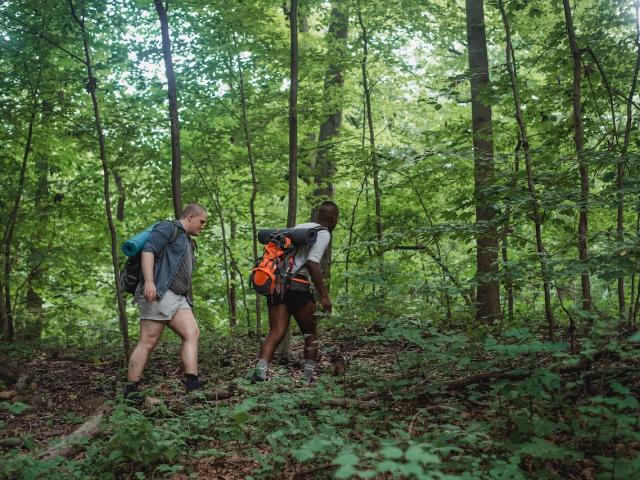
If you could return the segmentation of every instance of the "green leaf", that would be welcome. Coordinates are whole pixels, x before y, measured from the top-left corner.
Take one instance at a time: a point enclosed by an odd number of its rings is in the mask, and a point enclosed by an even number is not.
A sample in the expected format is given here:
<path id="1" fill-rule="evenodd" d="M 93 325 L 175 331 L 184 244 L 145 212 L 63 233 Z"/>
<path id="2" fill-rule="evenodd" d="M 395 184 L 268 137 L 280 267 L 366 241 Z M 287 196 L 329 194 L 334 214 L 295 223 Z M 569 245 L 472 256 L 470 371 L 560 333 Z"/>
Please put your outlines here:
<path id="1" fill-rule="evenodd" d="M 403 451 L 397 447 L 389 446 L 390 447 L 386 447 L 382 450 L 382 454 L 384 458 L 391 459 L 398 459 L 402 458 L 403 454 Z"/>
<path id="2" fill-rule="evenodd" d="M 332 462 L 332 464 L 337 465 L 345 466 L 350 465 L 352 466 L 357 464 L 359 461 L 359 457 L 352 452 L 346 452 L 335 458 Z"/>
<path id="3" fill-rule="evenodd" d="M 292 454 L 296 459 L 297 460 L 301 462 L 309 460 L 313 458 L 315 454 L 314 453 L 314 452 L 305 448 L 301 448 L 303 449 L 297 449 L 293 450 Z"/>
<path id="4" fill-rule="evenodd" d="M 351 465 L 343 465 L 334 474 L 335 478 L 342 479 L 346 479 L 350 478 L 358 473 L 358 471 Z"/>
<path id="5" fill-rule="evenodd" d="M 21 402 L 18 401 L 13 403 L 5 402 L 0 403 L 3 408 L 9 412 L 15 415 L 21 415 L 31 407 Z"/>

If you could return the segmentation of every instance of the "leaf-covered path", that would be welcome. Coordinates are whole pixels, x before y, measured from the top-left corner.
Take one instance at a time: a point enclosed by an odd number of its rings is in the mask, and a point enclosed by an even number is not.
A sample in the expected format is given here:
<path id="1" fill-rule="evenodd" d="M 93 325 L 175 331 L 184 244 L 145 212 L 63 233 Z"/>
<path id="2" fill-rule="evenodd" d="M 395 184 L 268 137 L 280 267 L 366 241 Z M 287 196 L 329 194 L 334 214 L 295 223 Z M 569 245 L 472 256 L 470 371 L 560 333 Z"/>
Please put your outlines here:
<path id="1" fill-rule="evenodd" d="M 10 400 L 1 402 L 2 449 L 15 454 L 2 473 L 8 479 L 14 474 L 66 478 L 91 474 L 98 478 L 392 478 L 627 478 L 638 469 L 640 442 L 637 419 L 639 386 L 637 345 L 625 339 L 610 343 L 607 351 L 592 362 L 568 355 L 564 344 L 539 342 L 524 330 L 514 331 L 503 341 L 473 342 L 461 336 L 423 333 L 407 328 L 377 332 L 372 330 L 359 340 L 346 335 L 324 334 L 319 382 L 310 386 L 302 383 L 299 365 L 273 366 L 268 383 L 252 385 L 244 379 L 253 361 L 258 342 L 255 338 L 239 337 L 206 341 L 201 352 L 203 372 L 210 379 L 205 392 L 185 396 L 179 381 L 178 344 L 169 340 L 155 353 L 144 378 L 148 394 L 160 402 L 149 402 L 139 410 L 116 401 L 123 373 L 117 361 L 103 361 L 87 352 L 49 354 L 33 352 L 22 365 L 29 381 Z M 100 432 L 66 459 L 35 460 L 40 452 L 86 420 L 106 400 L 110 413 Z M 294 354 L 299 354 L 300 344 L 295 343 Z"/>

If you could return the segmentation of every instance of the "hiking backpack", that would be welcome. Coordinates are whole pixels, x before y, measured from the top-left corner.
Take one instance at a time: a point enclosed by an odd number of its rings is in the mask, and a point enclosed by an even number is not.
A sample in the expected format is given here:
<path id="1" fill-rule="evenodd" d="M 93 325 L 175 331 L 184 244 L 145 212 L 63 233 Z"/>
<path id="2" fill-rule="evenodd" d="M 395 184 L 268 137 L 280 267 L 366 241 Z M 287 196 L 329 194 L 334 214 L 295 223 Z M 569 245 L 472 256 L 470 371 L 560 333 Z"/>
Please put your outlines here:
<path id="1" fill-rule="evenodd" d="M 125 293 L 135 294 L 136 289 L 142 278 L 141 259 L 142 252 L 141 251 L 127 259 L 120 273 L 119 282 L 121 288 Z M 172 223 L 173 229 L 172 234 L 165 249 L 169 246 L 168 245 L 176 240 L 179 234 L 179 230 L 175 223 Z M 160 256 L 164 254 L 164 250 L 160 255 Z"/>
<path id="2" fill-rule="evenodd" d="M 256 292 L 263 295 L 278 295 L 282 298 L 293 282 L 308 285 L 310 281 L 295 277 L 304 266 L 294 271 L 295 257 L 298 245 L 296 245 L 290 229 L 284 229 L 275 231 L 269 235 L 263 249 L 263 255 L 256 263 L 250 275 L 249 281 Z M 313 227 L 313 231 L 325 230 L 325 227 Z"/>

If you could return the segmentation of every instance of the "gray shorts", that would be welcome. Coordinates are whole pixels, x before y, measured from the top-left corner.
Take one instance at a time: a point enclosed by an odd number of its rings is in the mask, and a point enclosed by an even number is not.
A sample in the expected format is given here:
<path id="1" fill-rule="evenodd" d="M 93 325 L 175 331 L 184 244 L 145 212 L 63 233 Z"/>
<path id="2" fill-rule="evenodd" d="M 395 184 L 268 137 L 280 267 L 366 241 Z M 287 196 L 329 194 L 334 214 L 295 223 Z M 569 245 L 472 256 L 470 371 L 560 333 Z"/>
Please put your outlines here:
<path id="1" fill-rule="evenodd" d="M 156 301 L 150 302 L 146 301 L 143 297 L 137 300 L 141 320 L 170 321 L 179 309 L 191 309 L 192 307 L 187 300 L 186 296 L 178 295 L 168 289 L 161 299 Z"/>

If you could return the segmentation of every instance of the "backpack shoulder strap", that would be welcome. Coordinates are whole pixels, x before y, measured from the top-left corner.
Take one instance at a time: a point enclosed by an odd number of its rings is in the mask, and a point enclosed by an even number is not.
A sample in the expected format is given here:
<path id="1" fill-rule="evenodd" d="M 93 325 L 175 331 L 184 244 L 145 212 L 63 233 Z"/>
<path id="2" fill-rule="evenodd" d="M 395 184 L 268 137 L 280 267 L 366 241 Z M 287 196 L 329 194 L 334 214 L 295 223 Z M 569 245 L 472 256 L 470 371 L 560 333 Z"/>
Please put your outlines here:
<path id="1" fill-rule="evenodd" d="M 172 228 L 173 226 L 172 234 L 170 238 L 168 243 L 172 243 L 173 242 L 177 239 L 179 234 L 179 230 L 175 222 L 172 222 Z"/>

